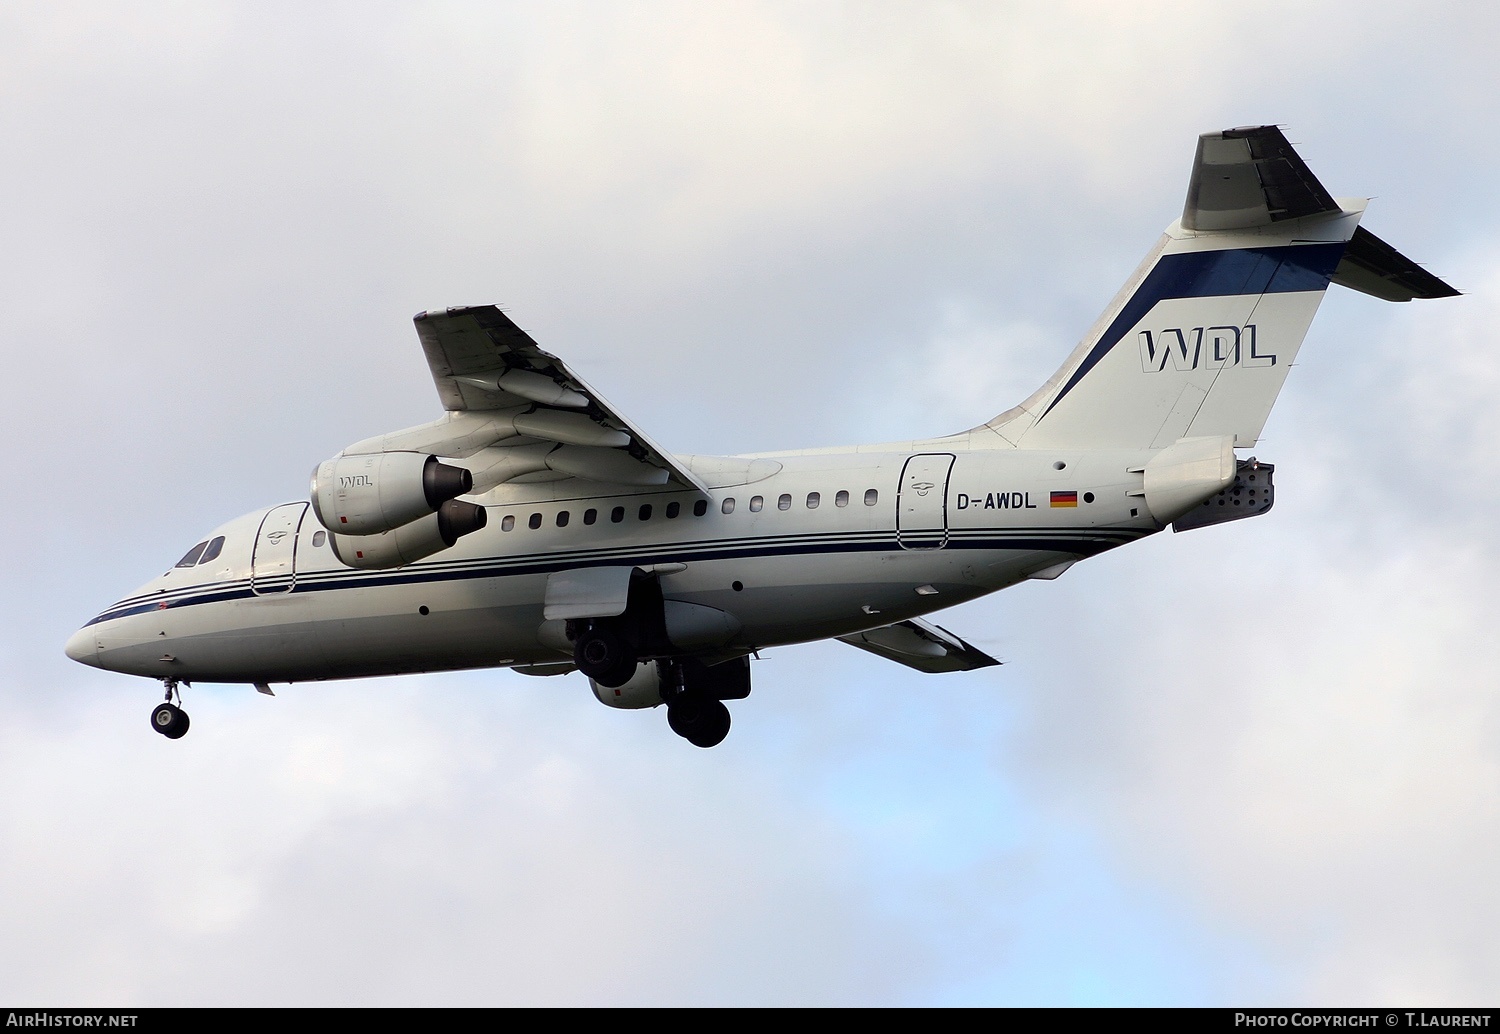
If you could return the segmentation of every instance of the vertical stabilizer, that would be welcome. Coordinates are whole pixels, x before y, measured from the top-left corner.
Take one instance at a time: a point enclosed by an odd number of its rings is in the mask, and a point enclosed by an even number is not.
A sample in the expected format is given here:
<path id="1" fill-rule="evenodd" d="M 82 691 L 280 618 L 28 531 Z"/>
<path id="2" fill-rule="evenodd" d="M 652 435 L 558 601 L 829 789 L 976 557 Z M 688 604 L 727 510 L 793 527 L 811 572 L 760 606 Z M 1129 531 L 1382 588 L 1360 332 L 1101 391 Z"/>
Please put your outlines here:
<path id="1" fill-rule="evenodd" d="M 1027 401 L 985 425 L 1012 445 L 1031 447 L 1105 447 L 1163 449 L 1184 438 L 1229 438 L 1237 448 L 1255 444 L 1330 281 L 1383 297 L 1436 297 L 1455 291 L 1366 232 L 1356 237 L 1365 202 L 1332 199 L 1276 127 L 1254 127 L 1201 136 L 1182 218 L 1169 228 L 1062 368 Z M 1365 238 L 1390 251 L 1377 253 Z"/>

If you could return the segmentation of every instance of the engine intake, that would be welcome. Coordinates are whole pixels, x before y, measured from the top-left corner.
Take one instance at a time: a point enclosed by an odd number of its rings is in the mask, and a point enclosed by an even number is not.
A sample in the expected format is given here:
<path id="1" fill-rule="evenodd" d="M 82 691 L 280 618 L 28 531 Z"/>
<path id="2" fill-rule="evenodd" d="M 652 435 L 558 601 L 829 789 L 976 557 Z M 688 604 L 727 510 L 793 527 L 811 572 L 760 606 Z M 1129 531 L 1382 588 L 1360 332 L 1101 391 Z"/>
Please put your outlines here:
<path id="1" fill-rule="evenodd" d="M 436 513 L 444 503 L 472 490 L 473 480 L 469 470 L 440 463 L 434 456 L 408 452 L 385 453 L 334 457 L 316 467 L 311 479 L 311 501 L 315 514 L 326 529 L 339 535 L 366 536 L 382 534 Z"/>

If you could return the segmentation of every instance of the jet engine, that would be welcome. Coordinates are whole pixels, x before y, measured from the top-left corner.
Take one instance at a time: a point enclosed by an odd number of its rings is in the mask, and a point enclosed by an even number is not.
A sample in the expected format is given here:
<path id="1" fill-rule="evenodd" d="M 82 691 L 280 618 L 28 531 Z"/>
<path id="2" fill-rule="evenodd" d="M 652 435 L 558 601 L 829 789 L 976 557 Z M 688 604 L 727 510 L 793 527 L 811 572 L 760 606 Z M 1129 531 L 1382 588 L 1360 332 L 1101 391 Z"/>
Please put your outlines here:
<path id="1" fill-rule="evenodd" d="M 656 707 L 663 703 L 661 673 L 657 661 L 647 661 L 638 664 L 634 675 L 621 686 L 612 688 L 603 686 L 590 678 L 590 685 L 597 699 L 608 706 L 623 709 L 638 709 Z"/>
<path id="2" fill-rule="evenodd" d="M 339 456 L 320 464 L 313 472 L 311 483 L 311 501 L 316 516 L 326 529 L 342 536 L 373 536 L 406 526 L 437 512 L 444 503 L 470 491 L 473 484 L 470 470 L 440 463 L 434 456 L 406 451 L 363 455 Z M 436 526 L 427 521 L 431 533 Z"/>
<path id="3" fill-rule="evenodd" d="M 330 533 L 328 542 L 336 557 L 347 566 L 377 570 L 401 567 L 434 554 L 455 544 L 460 537 L 481 529 L 487 524 L 487 513 L 484 507 L 450 498 L 441 503 L 435 512 L 389 531 L 374 535 L 347 535 Z"/>

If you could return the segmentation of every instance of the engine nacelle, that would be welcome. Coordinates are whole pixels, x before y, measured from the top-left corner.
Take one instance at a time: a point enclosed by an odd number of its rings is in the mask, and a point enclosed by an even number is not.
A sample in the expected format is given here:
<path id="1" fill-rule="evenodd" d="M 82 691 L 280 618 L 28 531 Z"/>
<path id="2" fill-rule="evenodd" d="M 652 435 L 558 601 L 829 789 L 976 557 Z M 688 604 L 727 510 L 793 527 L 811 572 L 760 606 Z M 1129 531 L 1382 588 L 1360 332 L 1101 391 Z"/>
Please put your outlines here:
<path id="1" fill-rule="evenodd" d="M 328 542 L 336 557 L 347 566 L 377 570 L 401 567 L 432 555 L 455 544 L 458 538 L 483 528 L 487 522 L 487 512 L 482 506 L 451 499 L 441 503 L 436 512 L 378 535 L 351 535 L 329 534 Z"/>
<path id="2" fill-rule="evenodd" d="M 657 662 L 649 661 L 638 664 L 635 675 L 622 686 L 614 688 L 605 687 L 590 679 L 590 685 L 597 699 L 608 706 L 624 709 L 639 709 L 659 706 L 664 702 L 661 693 L 661 677 Z"/>
<path id="3" fill-rule="evenodd" d="M 373 536 L 404 526 L 437 512 L 442 504 L 472 490 L 472 475 L 467 469 L 441 464 L 434 456 L 406 451 L 363 455 L 339 456 L 320 464 L 312 474 L 311 501 L 315 514 L 325 528 L 340 535 Z"/>

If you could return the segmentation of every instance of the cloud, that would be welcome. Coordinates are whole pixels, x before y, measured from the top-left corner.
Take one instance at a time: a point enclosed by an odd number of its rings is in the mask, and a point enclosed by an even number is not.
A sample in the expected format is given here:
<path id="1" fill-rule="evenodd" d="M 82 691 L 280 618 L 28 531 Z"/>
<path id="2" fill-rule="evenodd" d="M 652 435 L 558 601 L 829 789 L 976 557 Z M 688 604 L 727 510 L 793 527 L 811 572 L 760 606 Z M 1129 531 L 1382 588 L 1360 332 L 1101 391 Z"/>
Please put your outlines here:
<path id="1" fill-rule="evenodd" d="M 1338 358 L 1317 364 L 1331 380 L 1355 362 L 1368 368 L 1343 390 L 1363 397 L 1369 408 L 1340 431 L 1332 425 L 1355 409 L 1330 407 L 1306 421 L 1323 432 L 1323 443 L 1294 446 L 1291 456 L 1308 471 L 1280 461 L 1278 508 L 1254 525 L 1208 529 L 1141 547 L 1093 585 L 1089 601 L 1031 617 L 1037 636 L 1065 628 L 1087 630 L 1089 651 L 1048 650 L 1049 685 L 1033 690 L 1038 726 L 1016 774 L 1112 830 L 1114 841 L 1143 870 L 1185 890 L 1210 924 L 1251 932 L 1292 975 L 1297 1001 L 1484 1001 L 1500 964 L 1486 937 L 1500 906 L 1482 875 L 1500 861 L 1495 809 L 1500 753 L 1495 689 L 1500 677 L 1486 633 L 1500 612 L 1500 559 L 1482 530 L 1493 488 L 1471 477 L 1497 378 L 1474 335 L 1494 314 L 1493 290 L 1481 286 L 1471 299 L 1414 313 L 1415 325 L 1373 342 L 1351 334 L 1315 347 Z M 1492 261 L 1475 283 L 1496 284 Z"/>

